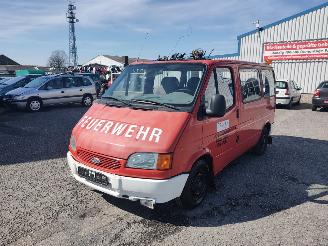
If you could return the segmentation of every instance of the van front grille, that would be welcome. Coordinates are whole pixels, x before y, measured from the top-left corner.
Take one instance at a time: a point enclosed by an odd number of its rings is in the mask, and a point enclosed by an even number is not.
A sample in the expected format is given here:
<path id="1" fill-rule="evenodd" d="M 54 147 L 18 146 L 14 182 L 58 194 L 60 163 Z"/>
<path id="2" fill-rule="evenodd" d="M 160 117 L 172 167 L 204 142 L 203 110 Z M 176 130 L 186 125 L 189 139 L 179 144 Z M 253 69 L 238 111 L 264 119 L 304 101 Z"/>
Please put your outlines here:
<path id="1" fill-rule="evenodd" d="M 106 169 L 113 170 L 118 169 L 122 166 L 120 160 L 112 157 L 82 149 L 78 149 L 77 152 L 77 156 L 80 162 L 86 165 L 96 169 Z"/>

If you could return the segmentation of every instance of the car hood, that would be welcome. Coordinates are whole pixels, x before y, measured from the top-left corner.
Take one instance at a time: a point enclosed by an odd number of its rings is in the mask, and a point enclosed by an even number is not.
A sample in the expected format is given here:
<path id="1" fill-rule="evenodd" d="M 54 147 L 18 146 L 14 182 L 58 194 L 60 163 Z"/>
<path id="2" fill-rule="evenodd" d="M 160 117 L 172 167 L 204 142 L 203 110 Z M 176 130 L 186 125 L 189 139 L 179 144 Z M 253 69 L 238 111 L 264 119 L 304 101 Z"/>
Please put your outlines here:
<path id="1" fill-rule="evenodd" d="M 9 91 L 11 92 L 6 93 L 6 95 L 17 95 L 30 94 L 35 92 L 38 90 L 35 88 L 29 88 L 21 87 L 16 89 Z"/>
<path id="2" fill-rule="evenodd" d="M 173 112 L 146 110 L 126 108 L 111 107 L 95 103 L 85 114 L 75 126 L 72 133 L 76 139 L 76 143 L 77 149 L 82 149 L 118 158 L 127 159 L 133 152 L 142 152 L 168 153 L 172 152 L 190 116 L 188 112 Z"/>

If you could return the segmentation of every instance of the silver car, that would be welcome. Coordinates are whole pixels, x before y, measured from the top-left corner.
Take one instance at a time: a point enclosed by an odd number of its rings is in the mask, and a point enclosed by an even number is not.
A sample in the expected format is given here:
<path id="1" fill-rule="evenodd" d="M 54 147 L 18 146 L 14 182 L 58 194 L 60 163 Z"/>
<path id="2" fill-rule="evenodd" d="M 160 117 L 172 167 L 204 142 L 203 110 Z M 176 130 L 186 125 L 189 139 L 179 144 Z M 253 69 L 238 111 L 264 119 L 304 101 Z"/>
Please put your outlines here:
<path id="1" fill-rule="evenodd" d="M 24 86 L 11 91 L 6 94 L 3 99 L 4 103 L 15 106 L 19 108 L 25 108 L 30 111 L 39 111 L 43 106 L 70 103 L 81 103 L 85 106 L 91 106 L 93 101 L 96 97 L 96 91 L 95 86 L 91 79 L 87 77 L 70 75 L 55 75 L 53 76 L 44 76 L 33 80 Z"/>

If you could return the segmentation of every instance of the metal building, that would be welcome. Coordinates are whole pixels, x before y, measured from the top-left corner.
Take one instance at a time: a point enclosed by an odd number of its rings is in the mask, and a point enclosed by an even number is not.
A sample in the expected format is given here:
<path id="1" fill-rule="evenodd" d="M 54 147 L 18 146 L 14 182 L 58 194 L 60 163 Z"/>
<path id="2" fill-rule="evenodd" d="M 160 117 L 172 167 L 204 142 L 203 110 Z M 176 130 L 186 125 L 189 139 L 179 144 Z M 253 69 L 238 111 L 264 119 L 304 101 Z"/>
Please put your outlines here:
<path id="1" fill-rule="evenodd" d="M 213 56 L 214 59 L 226 59 L 241 60 L 255 62 L 266 62 L 270 64 L 274 67 L 276 78 L 290 79 L 295 81 L 303 88 L 302 93 L 312 93 L 320 82 L 324 80 L 328 80 L 328 2 L 289 17 L 241 35 L 237 37 L 238 43 L 238 52 L 233 54 L 229 54 Z"/>

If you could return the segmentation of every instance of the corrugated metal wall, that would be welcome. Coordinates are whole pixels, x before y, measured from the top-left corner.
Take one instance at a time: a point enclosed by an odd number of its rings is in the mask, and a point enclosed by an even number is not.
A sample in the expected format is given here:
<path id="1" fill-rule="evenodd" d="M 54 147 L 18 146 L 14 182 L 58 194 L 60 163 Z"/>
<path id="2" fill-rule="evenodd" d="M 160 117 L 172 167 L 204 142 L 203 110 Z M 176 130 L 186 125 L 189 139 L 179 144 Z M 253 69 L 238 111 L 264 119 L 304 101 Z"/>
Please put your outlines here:
<path id="1" fill-rule="evenodd" d="M 271 42 L 292 41 L 299 40 L 306 41 L 304 40 L 328 39 L 328 6 L 326 5 L 321 8 L 273 26 L 264 29 L 263 31 L 252 33 L 246 36 L 242 36 L 240 40 L 240 56 L 231 56 L 216 58 L 219 59 L 226 59 L 241 60 L 253 62 L 263 62 L 263 43 Z M 309 61 L 278 61 L 272 63 L 276 74 L 276 78 L 281 78 L 294 80 L 303 88 L 302 93 L 312 93 L 320 81 L 328 80 L 328 60 L 311 60 Z"/>

